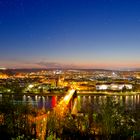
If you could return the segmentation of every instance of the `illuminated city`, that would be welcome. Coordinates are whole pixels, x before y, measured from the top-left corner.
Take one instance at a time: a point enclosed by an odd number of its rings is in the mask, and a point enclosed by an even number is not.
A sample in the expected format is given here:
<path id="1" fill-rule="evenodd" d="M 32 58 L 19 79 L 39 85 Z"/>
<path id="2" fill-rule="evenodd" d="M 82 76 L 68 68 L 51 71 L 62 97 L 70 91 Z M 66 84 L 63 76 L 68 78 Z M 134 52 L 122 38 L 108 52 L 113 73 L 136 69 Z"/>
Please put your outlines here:
<path id="1" fill-rule="evenodd" d="M 0 91 L 0 101 L 6 101 L 6 99 L 11 101 L 18 105 L 26 105 L 30 107 L 31 111 L 27 116 L 27 121 L 30 127 L 30 134 L 33 138 L 44 139 L 49 130 L 47 123 L 49 123 L 49 119 L 55 115 L 56 123 L 63 121 L 64 118 L 67 118 L 67 115 L 72 119 L 76 120 L 82 118 L 90 117 L 87 111 L 91 111 L 94 115 L 99 115 L 97 110 L 101 107 L 106 104 L 109 99 L 115 102 L 115 105 L 124 106 L 126 111 L 138 110 L 140 103 L 140 94 L 139 96 L 140 88 L 140 78 L 139 80 L 140 72 L 138 71 L 123 71 L 101 70 L 70 70 L 66 69 L 62 70 L 41 70 L 37 69 L 33 71 L 28 69 L 29 70 L 19 70 L 2 69 L 0 75 L 0 84 L 1 82 Z M 92 120 L 92 126 L 90 126 L 90 133 L 95 137 L 102 133 L 101 129 L 98 123 Z M 84 124 L 79 124 L 79 131 L 87 131 Z M 1 117 L 1 124 L 4 120 L 4 115 L 2 112 Z M 134 124 L 131 127 L 136 123 L 131 120 L 127 120 Z M 62 124 L 59 124 L 61 128 Z"/>
<path id="2" fill-rule="evenodd" d="M 140 138 L 140 54 L 140 0 L 79 0 L 81 1 L 72 0 L 0 0 L 0 140 L 139 140 Z"/>

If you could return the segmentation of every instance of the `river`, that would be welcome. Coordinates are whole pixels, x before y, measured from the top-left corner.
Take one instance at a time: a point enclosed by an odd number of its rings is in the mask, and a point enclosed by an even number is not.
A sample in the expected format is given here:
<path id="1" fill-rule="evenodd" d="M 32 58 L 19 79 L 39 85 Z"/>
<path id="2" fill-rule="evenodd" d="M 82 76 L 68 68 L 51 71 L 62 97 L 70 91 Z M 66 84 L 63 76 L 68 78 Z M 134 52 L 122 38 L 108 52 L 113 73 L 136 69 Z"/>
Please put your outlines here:
<path id="1" fill-rule="evenodd" d="M 140 94 L 135 94 L 137 95 L 110 95 L 112 96 L 104 95 L 89 95 L 83 96 L 85 95 L 79 95 L 76 97 L 74 98 L 77 98 L 77 108 L 78 112 L 86 112 L 88 106 L 89 107 L 90 105 L 90 109 L 94 109 L 100 107 L 98 106 L 104 105 L 107 103 L 109 98 L 110 98 L 120 105 L 120 106 L 124 106 L 126 109 L 130 109 L 134 110 L 136 109 L 140 109 Z M 13 96 L 13 95 L 9 98 L 15 103 L 19 103 L 28 104 L 35 108 L 39 109 L 43 109 L 50 110 L 54 107 L 55 107 L 57 103 L 58 103 L 62 96 L 58 95 L 60 96 L 53 95 L 49 96 L 43 96 L 36 95 L 30 96 L 26 95 L 20 96 Z M 1 94 L 0 95 L 0 102 L 6 97 Z M 72 108 L 74 102 L 73 98 L 70 102 Z"/>

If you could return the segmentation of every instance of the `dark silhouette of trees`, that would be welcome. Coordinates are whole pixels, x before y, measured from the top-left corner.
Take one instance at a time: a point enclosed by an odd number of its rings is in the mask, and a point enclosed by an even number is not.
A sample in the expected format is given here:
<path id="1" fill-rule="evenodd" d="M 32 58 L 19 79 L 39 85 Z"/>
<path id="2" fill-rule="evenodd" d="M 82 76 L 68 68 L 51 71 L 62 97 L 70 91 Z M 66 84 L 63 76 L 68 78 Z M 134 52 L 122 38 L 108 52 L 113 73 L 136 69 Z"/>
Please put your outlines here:
<path id="1" fill-rule="evenodd" d="M 30 114 L 31 110 L 29 106 L 21 104 L 15 104 L 9 99 L 3 99 L 3 100 L 0 104 L 0 115 L 2 119 L 1 118 L 0 129 L 0 139 L 5 140 L 3 139 L 7 139 L 5 138 L 6 136 L 8 140 L 9 139 L 23 135 L 27 137 L 31 137 L 29 121 L 28 120 L 28 115 Z"/>

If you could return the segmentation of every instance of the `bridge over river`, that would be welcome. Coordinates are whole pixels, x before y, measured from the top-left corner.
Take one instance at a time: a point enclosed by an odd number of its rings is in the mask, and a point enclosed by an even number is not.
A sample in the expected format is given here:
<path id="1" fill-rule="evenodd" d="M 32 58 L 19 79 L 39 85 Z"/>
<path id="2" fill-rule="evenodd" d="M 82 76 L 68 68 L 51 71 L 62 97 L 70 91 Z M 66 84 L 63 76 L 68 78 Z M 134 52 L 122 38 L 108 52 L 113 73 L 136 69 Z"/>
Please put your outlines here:
<path id="1" fill-rule="evenodd" d="M 49 114 L 47 113 L 36 117 L 30 116 L 29 115 L 29 120 L 31 124 L 35 124 L 35 128 L 33 125 L 32 132 L 32 133 L 36 133 L 36 135 L 40 140 L 44 140 L 45 134 L 46 134 L 47 118 L 50 116 L 48 116 Z M 67 110 L 67 107 L 75 92 L 75 90 L 73 89 L 69 89 L 67 93 L 66 93 L 64 97 L 62 97 L 58 103 L 57 105 L 56 103 L 56 105 L 52 111 L 54 111 L 58 117 L 62 117 L 60 118 L 64 117 Z"/>

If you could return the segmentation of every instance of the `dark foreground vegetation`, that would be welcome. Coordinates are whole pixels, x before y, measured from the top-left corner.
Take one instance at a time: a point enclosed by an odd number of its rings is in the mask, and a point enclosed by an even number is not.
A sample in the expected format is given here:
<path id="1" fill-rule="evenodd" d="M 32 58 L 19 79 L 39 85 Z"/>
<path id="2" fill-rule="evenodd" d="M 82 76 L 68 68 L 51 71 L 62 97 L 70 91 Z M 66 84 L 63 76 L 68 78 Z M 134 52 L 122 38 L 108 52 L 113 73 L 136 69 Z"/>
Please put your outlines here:
<path id="1" fill-rule="evenodd" d="M 35 117 L 41 114 L 42 111 L 33 109 L 30 105 L 26 105 L 19 103 L 15 103 L 9 99 L 3 100 L 0 104 L 0 140 L 29 140 L 33 139 L 54 140 L 58 139 L 67 140 L 80 140 L 84 139 L 86 140 L 90 139 L 101 140 L 140 140 L 140 109 L 125 108 L 125 106 L 122 106 L 115 101 L 111 98 L 108 98 L 106 103 L 98 106 L 91 106 L 89 103 L 86 108 L 81 111 L 83 112 L 76 115 L 71 115 L 69 109 L 63 117 L 61 114 L 56 114 L 53 110 L 48 113 L 44 111 L 43 113 L 48 114 L 47 119 L 45 130 L 45 134 L 44 138 L 37 136 L 37 124 L 29 122 L 29 116 Z"/>

